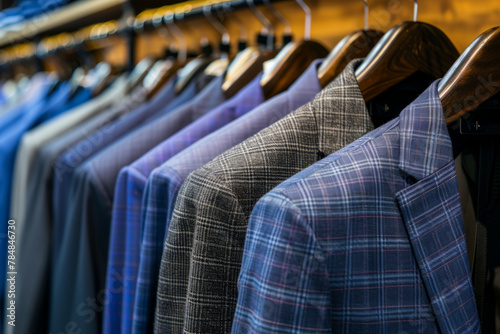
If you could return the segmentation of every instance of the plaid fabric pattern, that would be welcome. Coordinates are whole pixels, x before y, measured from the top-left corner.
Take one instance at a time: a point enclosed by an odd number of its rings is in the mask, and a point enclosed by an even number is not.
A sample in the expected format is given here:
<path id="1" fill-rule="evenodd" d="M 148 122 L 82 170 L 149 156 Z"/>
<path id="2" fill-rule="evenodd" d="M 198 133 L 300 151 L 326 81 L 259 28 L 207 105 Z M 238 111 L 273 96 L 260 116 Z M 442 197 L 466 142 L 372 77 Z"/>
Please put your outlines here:
<path id="1" fill-rule="evenodd" d="M 479 333 L 480 329 L 469 268 L 458 189 L 450 139 L 444 120 L 436 82 L 394 120 L 290 179 L 263 197 L 254 208 L 250 219 L 238 287 L 238 303 L 232 333 Z"/>
<path id="2" fill-rule="evenodd" d="M 122 137 L 114 137 L 114 142 L 97 153 L 76 169 L 70 188 L 65 233 L 59 258 L 56 263 L 55 274 L 52 281 L 57 288 L 55 292 L 56 296 L 51 302 L 57 306 L 57 312 L 51 312 L 51 332 L 62 332 L 69 321 L 74 321 L 83 332 L 101 332 L 105 318 L 104 305 L 108 303 L 113 294 L 123 288 L 124 278 L 118 273 L 114 273 L 121 285 L 115 284 L 112 290 L 106 291 L 106 274 L 115 184 L 119 173 L 122 168 L 132 163 L 167 138 L 180 130 L 191 122 L 194 113 L 205 110 L 210 110 L 224 100 L 223 94 L 214 89 L 220 87 L 222 78 L 215 78 L 195 98 L 178 108 L 170 109 L 173 101 L 165 109 L 161 109 L 160 113 L 151 116 Z M 89 296 L 95 298 L 98 311 L 93 312 L 91 316 L 82 316 L 86 308 L 81 306 Z M 191 83 L 196 85 L 197 79 Z M 114 128 L 111 134 L 118 130 Z"/>
<path id="3" fill-rule="evenodd" d="M 226 126 L 207 136 L 172 158 L 152 172 L 147 183 L 143 199 L 142 225 L 141 230 L 141 252 L 135 300 L 133 322 L 133 333 L 148 333 L 153 330 L 154 312 L 156 297 L 158 275 L 165 239 L 165 233 L 168 229 L 178 192 L 183 182 L 191 172 L 201 167 L 228 149 L 240 143 L 311 100 L 321 89 L 317 74 L 317 68 L 322 60 L 316 60 L 288 90 L 263 103 L 256 108 Z"/>
<path id="4" fill-rule="evenodd" d="M 190 333 L 224 333 L 230 331 L 236 306 L 237 290 L 237 280 L 240 268 L 247 225 L 252 208 L 262 196 L 283 181 L 317 161 L 319 156 L 331 154 L 374 128 L 354 74 L 359 61 L 353 61 L 346 68 L 343 73 L 312 101 L 239 145 L 227 151 L 208 164 L 189 175 L 179 193 L 166 241 L 160 270 L 155 327 L 156 332 L 178 333 L 184 331 Z"/>
<path id="5" fill-rule="evenodd" d="M 147 180 L 152 170 L 179 152 L 205 136 L 259 105 L 264 99 L 259 83 L 260 75 L 246 87 L 241 90 L 239 94 L 212 110 L 205 108 L 210 106 L 194 108 L 192 123 L 154 148 L 132 164 L 122 169 L 118 177 L 115 192 L 111 230 L 110 246 L 106 285 L 109 291 L 117 284 L 117 277 L 123 276 L 124 282 L 123 290 L 116 292 L 106 306 L 107 317 L 106 324 L 114 325 L 105 327 L 107 332 L 114 332 L 119 329 L 121 333 L 131 333 L 132 327 L 133 307 L 137 280 L 140 249 L 141 216 L 142 200 Z M 121 307 L 121 320 L 120 313 L 112 309 Z M 210 111 L 202 117 L 200 113 Z"/>

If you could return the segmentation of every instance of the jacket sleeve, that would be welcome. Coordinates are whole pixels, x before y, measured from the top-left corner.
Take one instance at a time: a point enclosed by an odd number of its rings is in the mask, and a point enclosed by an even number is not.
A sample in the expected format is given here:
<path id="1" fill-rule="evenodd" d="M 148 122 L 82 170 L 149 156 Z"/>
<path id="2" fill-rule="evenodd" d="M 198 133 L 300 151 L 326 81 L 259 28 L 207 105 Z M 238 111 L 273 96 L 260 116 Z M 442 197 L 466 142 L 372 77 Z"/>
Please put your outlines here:
<path id="1" fill-rule="evenodd" d="M 243 214 L 238 208 L 236 198 L 230 192 L 222 179 L 201 169 L 190 174 L 184 183 L 179 192 L 166 239 L 165 247 L 161 263 L 158 285 L 157 302 L 154 327 L 156 332 L 182 333 L 185 325 L 189 326 L 191 317 L 185 316 L 186 298 L 188 294 L 188 280 L 191 267 L 200 263 L 193 258 L 193 240 L 195 236 L 195 229 L 197 225 L 212 224 L 218 226 Z M 210 309 L 214 310 L 214 303 L 225 302 L 199 296 L 201 310 L 207 311 L 207 304 L 203 304 L 207 300 L 211 301 Z M 191 320 L 198 321 L 202 315 L 198 315 Z M 213 282 L 217 277 L 210 275 L 209 279 Z M 212 250 L 208 250 L 206 254 L 213 254 Z M 203 323 L 205 329 L 207 324 Z M 214 291 L 211 287 L 210 291 Z"/>
<path id="2" fill-rule="evenodd" d="M 328 273 L 323 252 L 305 215 L 288 199 L 281 195 L 271 192 L 263 197 L 254 208 L 250 219 L 243 257 L 243 262 L 238 282 L 238 303 L 231 333 L 311 333 L 332 332 L 330 314 L 331 309 Z"/>

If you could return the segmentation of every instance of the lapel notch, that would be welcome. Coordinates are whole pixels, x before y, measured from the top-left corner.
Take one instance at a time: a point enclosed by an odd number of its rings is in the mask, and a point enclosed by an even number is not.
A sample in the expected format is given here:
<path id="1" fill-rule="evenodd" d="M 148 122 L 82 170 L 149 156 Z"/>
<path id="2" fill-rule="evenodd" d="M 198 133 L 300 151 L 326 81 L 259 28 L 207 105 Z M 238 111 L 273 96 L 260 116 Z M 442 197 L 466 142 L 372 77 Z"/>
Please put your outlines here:
<path id="1" fill-rule="evenodd" d="M 440 329 L 442 333 L 480 333 L 480 327 L 470 272 L 456 172 L 452 152 L 451 140 L 444 119 L 442 107 L 437 92 L 437 80 L 413 103 L 402 112 L 400 118 L 400 170 L 414 181 L 398 193 L 396 197 L 420 273 Z"/>

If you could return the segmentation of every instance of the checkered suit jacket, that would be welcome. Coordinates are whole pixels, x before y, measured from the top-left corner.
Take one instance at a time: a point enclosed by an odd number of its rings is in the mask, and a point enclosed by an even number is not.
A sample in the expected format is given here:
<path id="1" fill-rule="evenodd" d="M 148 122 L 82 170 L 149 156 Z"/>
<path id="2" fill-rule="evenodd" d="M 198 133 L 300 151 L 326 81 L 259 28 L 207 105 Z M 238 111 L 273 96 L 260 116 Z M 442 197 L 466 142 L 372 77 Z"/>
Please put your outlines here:
<path id="1" fill-rule="evenodd" d="M 461 207 L 452 148 L 435 82 L 396 119 L 285 182 L 263 197 L 255 207 L 250 220 L 238 288 L 239 298 L 232 333 L 480 333 L 480 328 L 470 273 Z"/>
<path id="2" fill-rule="evenodd" d="M 252 208 L 262 196 L 283 181 L 314 163 L 319 159 L 336 151 L 374 128 L 354 74 L 359 61 L 353 61 L 336 80 L 316 96 L 314 100 L 242 143 L 226 152 L 189 176 L 180 190 L 168 232 L 159 275 L 155 327 L 155 332 L 172 333 L 230 333 L 237 299 L 237 280 L 240 269 L 247 226 Z"/>

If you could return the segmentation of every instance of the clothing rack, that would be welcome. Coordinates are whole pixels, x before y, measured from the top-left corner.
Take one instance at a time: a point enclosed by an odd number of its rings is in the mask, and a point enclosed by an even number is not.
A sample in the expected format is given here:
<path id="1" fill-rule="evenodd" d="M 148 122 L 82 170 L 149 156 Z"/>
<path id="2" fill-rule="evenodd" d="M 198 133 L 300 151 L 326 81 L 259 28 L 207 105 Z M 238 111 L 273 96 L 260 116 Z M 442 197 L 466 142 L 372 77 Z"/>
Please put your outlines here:
<path id="1" fill-rule="evenodd" d="M 0 32 L 0 48 L 2 48 L 32 41 L 37 41 L 44 37 L 68 31 L 75 31 L 89 25 L 100 23 L 119 18 L 123 11 L 122 7 L 127 0 L 115 0 L 111 1 L 78 1 L 70 4 L 61 9 L 12 26 L 6 31 Z"/>
<path id="2" fill-rule="evenodd" d="M 366 0 L 294 0 L 243 0 L 71 0 L 72 16 L 65 9 L 28 12 L 33 0 L 21 0 L 15 19 L 0 21 L 0 28 L 39 12 L 40 30 L 34 20 L 22 22 L 17 30 L 31 29 L 0 46 L 0 105 L 1 153 L 0 222 L 7 233 L 0 240 L 0 295 L 0 333 L 79 332 L 100 334 L 165 332 L 169 333 L 316 332 L 493 332 L 495 311 L 500 319 L 499 297 L 500 249 L 494 245 L 500 234 L 493 224 L 500 219 L 500 199 L 494 187 L 500 184 L 500 151 L 498 110 L 500 66 L 495 57 L 500 49 L 500 27 L 491 28 L 491 18 L 500 17 L 500 2 L 438 0 L 424 3 L 418 16 L 412 1 L 372 0 L 369 13 Z M 115 8 L 100 16 L 97 4 L 91 20 L 85 21 L 74 9 L 94 3 Z M 258 41 L 246 47 L 247 41 L 257 34 Z"/>
<path id="3" fill-rule="evenodd" d="M 137 35 L 143 31 L 150 31 L 158 27 L 158 13 L 173 15 L 174 21 L 179 22 L 204 15 L 205 1 L 187 1 L 152 9 L 148 9 L 134 16 L 134 8 L 129 0 L 118 0 L 119 4 L 115 1 L 111 7 L 109 1 L 101 2 L 108 5 L 93 6 L 83 12 L 77 23 L 66 21 L 56 28 L 50 23 L 55 17 L 56 21 L 60 17 L 67 16 L 82 9 L 81 3 L 76 3 L 68 9 L 63 9 L 44 19 L 37 29 L 33 29 L 33 24 L 27 23 L 25 28 L 15 35 L 7 33 L 8 37 L 0 38 L 0 65 L 6 65 L 14 61 L 32 60 L 33 57 L 38 58 L 82 45 L 87 42 L 114 36 L 124 36 L 128 42 L 128 63 L 127 70 L 131 70 L 136 62 L 135 52 Z M 244 0 L 220 0 L 209 5 L 214 12 L 225 12 L 248 7 L 248 2 Z M 68 34 L 66 31 L 70 31 L 77 27 L 79 22 L 89 22 L 89 17 L 95 16 L 108 18 L 112 17 L 117 18 L 117 13 L 121 13 L 119 19 L 97 22 Z M 58 45 L 53 46 L 48 49 L 43 45 L 45 41 L 62 40 Z M 265 0 L 253 0 L 255 5 L 264 4 Z M 47 32 L 62 32 L 51 36 Z M 164 17 L 159 24 L 166 25 Z M 271 0 L 268 2 L 276 2 L 282 0 Z M 101 11 L 108 14 L 101 16 Z"/>

